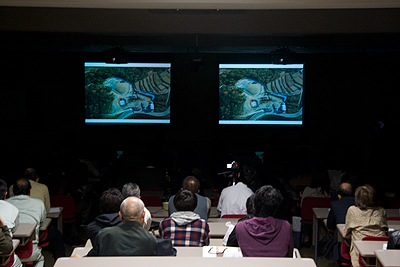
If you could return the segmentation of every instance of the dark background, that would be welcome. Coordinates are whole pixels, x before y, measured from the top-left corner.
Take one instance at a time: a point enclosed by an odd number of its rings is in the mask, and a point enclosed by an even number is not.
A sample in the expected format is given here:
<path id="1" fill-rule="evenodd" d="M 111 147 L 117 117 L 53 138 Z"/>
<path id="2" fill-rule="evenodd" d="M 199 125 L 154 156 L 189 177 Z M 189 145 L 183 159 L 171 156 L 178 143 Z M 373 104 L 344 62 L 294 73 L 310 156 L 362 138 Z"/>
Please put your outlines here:
<path id="1" fill-rule="evenodd" d="M 33 8 L 0 7 L 1 69 L 0 101 L 1 143 L 0 150 L 4 158 L 3 169 L 9 174 L 16 166 L 24 164 L 37 156 L 63 153 L 68 150 L 79 151 L 83 156 L 103 161 L 114 157 L 117 150 L 123 150 L 137 158 L 153 151 L 195 152 L 222 160 L 228 154 L 241 158 L 249 154 L 267 149 L 268 157 L 280 156 L 280 160 L 292 159 L 295 148 L 302 146 L 311 147 L 315 157 L 322 159 L 333 169 L 345 165 L 363 172 L 372 181 L 378 182 L 376 174 L 390 180 L 396 173 L 397 145 L 400 42 L 400 9 L 304 10 L 251 10 L 243 11 L 181 10 L 152 10 Z M 100 126 L 84 124 L 84 61 L 101 58 L 101 51 L 119 45 L 129 51 L 131 61 L 148 59 L 155 62 L 159 58 L 172 60 L 171 125 L 146 125 Z M 297 60 L 305 63 L 305 91 L 304 127 L 226 127 L 218 126 L 218 63 L 234 59 L 241 63 L 260 62 L 269 59 L 269 53 L 281 47 L 288 47 L 295 52 Z M 377 117 L 385 118 L 385 134 L 374 132 Z M 193 67 L 193 59 L 201 58 L 201 65 Z"/>

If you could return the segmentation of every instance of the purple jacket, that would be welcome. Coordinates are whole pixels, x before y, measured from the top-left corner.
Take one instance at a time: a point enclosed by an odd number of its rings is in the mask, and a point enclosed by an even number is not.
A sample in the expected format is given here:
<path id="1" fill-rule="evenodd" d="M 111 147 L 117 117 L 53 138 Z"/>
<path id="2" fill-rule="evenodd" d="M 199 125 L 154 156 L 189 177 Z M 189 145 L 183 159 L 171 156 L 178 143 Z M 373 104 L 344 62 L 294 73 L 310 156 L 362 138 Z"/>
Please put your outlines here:
<path id="1" fill-rule="evenodd" d="M 271 217 L 264 218 L 258 217 L 254 217 L 254 218 L 240 222 L 236 226 L 236 232 L 238 243 L 244 257 L 291 257 L 293 254 L 293 250 L 294 246 L 293 242 L 291 226 L 289 222 Z"/>

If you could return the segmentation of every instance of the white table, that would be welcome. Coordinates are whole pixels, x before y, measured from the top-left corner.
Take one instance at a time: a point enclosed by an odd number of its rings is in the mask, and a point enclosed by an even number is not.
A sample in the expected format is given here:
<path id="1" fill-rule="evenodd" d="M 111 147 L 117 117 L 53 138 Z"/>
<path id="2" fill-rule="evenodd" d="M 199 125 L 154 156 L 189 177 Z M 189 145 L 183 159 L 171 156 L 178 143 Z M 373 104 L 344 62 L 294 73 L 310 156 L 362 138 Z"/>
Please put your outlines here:
<path id="1" fill-rule="evenodd" d="M 384 245 L 386 245 L 388 241 L 375 241 L 369 240 L 367 241 L 355 241 L 354 243 L 357 250 L 358 250 L 360 255 L 362 259 L 366 265 L 375 265 L 376 263 L 376 258 L 375 251 L 383 249 Z"/>
<path id="2" fill-rule="evenodd" d="M 59 230 L 62 234 L 63 232 L 63 219 L 62 215 L 63 207 L 51 207 L 48 214 L 47 213 L 47 218 L 50 218 L 56 221 L 58 231 Z"/>
<path id="3" fill-rule="evenodd" d="M 315 250 L 315 257 L 314 257 L 316 264 L 318 260 L 318 253 L 317 253 L 319 237 L 319 226 L 320 220 L 323 220 L 327 218 L 329 214 L 330 209 L 328 208 L 312 208 L 313 214 L 313 231 Z"/>
<path id="4" fill-rule="evenodd" d="M 218 257 L 214 258 L 192 257 L 86 257 L 82 258 L 59 258 L 53 267 L 93 267 L 126 266 L 153 266 L 174 267 L 179 266 L 202 267 L 241 266 L 261 267 L 270 266 L 301 267 L 316 267 L 314 260 L 303 258 L 299 259 L 287 258 L 252 258 L 248 257 L 240 258 L 228 258 Z"/>
<path id="5" fill-rule="evenodd" d="M 22 246 L 26 245 L 28 242 L 29 241 L 35 239 L 35 234 L 36 224 L 24 223 L 20 223 L 18 226 L 18 227 L 14 233 L 13 232 L 13 237 L 14 239 L 18 239 L 20 240 L 20 244 L 18 245 Z"/>
<path id="6" fill-rule="evenodd" d="M 400 250 L 377 250 L 375 252 L 377 259 L 376 263 L 376 267 L 400 267 Z"/>

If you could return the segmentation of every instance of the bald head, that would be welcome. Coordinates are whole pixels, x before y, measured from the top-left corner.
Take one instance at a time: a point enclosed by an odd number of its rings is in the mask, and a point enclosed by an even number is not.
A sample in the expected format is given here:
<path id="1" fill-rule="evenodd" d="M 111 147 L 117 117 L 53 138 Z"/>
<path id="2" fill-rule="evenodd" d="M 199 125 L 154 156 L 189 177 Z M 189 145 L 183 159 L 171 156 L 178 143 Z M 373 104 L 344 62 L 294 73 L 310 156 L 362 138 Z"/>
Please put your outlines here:
<path id="1" fill-rule="evenodd" d="M 135 197 L 128 197 L 121 203 L 120 210 L 119 214 L 120 214 L 121 219 L 124 223 L 128 221 L 137 221 L 141 223 L 143 226 L 144 220 L 144 213 L 145 215 L 144 208 L 144 204 L 139 198 Z"/>
<path id="2" fill-rule="evenodd" d="M 341 184 L 337 191 L 338 197 L 340 199 L 344 197 L 348 197 L 352 196 L 353 192 L 352 185 L 350 183 L 344 182 L 345 183 L 341 183 Z"/>
<path id="3" fill-rule="evenodd" d="M 182 189 L 187 190 L 188 190 L 194 193 L 198 193 L 199 192 L 200 184 L 199 180 L 193 176 L 188 176 L 183 180 Z"/>

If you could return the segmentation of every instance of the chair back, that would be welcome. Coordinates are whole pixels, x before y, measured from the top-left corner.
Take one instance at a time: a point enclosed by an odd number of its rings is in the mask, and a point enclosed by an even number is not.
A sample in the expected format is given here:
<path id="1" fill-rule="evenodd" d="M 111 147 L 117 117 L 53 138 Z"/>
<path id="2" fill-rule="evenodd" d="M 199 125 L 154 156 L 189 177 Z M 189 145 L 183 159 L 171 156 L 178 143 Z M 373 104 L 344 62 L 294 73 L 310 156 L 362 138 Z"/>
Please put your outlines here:
<path id="1" fill-rule="evenodd" d="M 302 221 L 300 222 L 305 223 L 312 223 L 313 217 L 313 213 L 312 208 L 330 208 L 331 204 L 331 198 L 329 197 L 305 197 L 302 202 L 301 213 Z"/>
<path id="2" fill-rule="evenodd" d="M 32 241 L 29 241 L 26 245 L 22 246 L 18 246 L 15 251 L 15 252 L 21 260 L 26 259 L 30 257 L 31 257 L 33 250 L 33 245 Z"/>
<path id="3" fill-rule="evenodd" d="M 72 196 L 58 195 L 51 195 L 50 198 L 51 206 L 54 207 L 63 207 L 62 215 L 63 217 L 63 223 L 75 222 L 75 205 L 74 200 Z"/>

